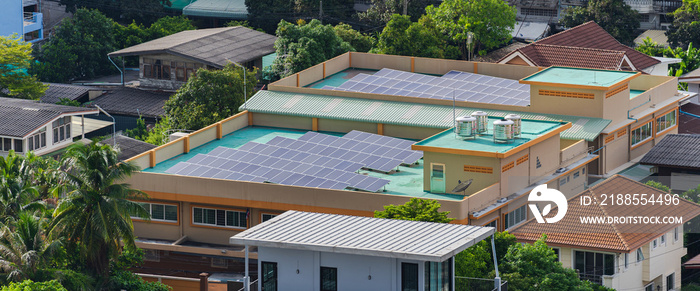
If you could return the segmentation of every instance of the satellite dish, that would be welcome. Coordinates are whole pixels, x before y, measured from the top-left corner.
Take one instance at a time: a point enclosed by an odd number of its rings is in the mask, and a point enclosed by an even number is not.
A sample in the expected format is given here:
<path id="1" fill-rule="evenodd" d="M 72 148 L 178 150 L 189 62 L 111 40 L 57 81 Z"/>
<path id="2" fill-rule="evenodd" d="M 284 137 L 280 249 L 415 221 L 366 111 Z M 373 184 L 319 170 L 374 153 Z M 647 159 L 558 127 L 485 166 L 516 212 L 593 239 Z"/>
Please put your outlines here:
<path id="1" fill-rule="evenodd" d="M 474 179 L 470 179 L 462 183 L 461 180 L 458 185 L 451 191 L 453 192 L 464 192 L 471 184 L 473 180 Z"/>

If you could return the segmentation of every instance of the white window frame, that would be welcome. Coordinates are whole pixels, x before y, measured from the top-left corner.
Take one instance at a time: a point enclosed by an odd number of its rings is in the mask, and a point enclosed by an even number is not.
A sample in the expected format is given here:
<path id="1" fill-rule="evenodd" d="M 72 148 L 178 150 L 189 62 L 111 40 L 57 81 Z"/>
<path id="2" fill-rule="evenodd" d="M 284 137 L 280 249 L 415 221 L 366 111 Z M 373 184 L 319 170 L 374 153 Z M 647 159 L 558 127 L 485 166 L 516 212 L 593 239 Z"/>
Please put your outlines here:
<path id="1" fill-rule="evenodd" d="M 247 229 L 248 223 L 247 213 L 244 211 L 216 208 L 196 206 L 192 206 L 191 209 L 192 225 L 203 226 L 222 228 L 239 229 Z M 219 219 L 216 215 L 216 211 L 226 211 L 226 217 L 228 217 L 230 211 L 234 215 L 239 215 L 239 223 L 240 221 L 240 215 L 242 214 L 247 217 L 245 220 L 246 226 L 238 226 L 226 225 L 227 222 L 225 220 L 224 225 L 218 225 L 216 219 Z M 196 210 L 194 209 L 211 210 L 215 211 L 215 220 L 214 224 L 204 222 L 204 211 L 202 214 L 202 222 L 196 222 L 194 214 Z"/>
<path id="2" fill-rule="evenodd" d="M 665 245 L 666 243 L 665 234 L 663 234 L 660 238 L 660 243 L 658 244 L 662 245 L 661 244 Z"/>
<path id="3" fill-rule="evenodd" d="M 629 253 L 624 253 L 624 268 L 627 269 L 628 269 L 629 265 Z"/>
<path id="4" fill-rule="evenodd" d="M 652 249 L 656 249 L 658 246 L 657 239 L 654 239 L 652 242 Z"/>
<path id="5" fill-rule="evenodd" d="M 47 142 L 46 127 L 43 127 L 38 131 L 34 134 L 28 137 L 26 140 L 28 151 L 34 151 L 46 148 L 47 146 Z M 37 142 L 39 143 L 39 147 L 35 147 Z M 43 138 L 43 143 L 42 141 Z"/>
<path id="6" fill-rule="evenodd" d="M 139 204 L 143 206 L 149 214 L 150 220 L 159 222 L 178 223 L 179 221 L 179 206 L 174 204 L 165 203 L 149 202 L 136 202 Z M 154 205 L 162 205 L 163 207 L 163 219 L 157 219 L 152 217 L 153 204 Z M 168 219 L 167 220 L 165 215 L 166 211 L 165 208 L 168 207 L 175 207 L 176 215 L 176 219 L 174 220 Z M 136 217 L 132 216 L 132 219 L 141 219 L 140 217 Z"/>
<path id="7" fill-rule="evenodd" d="M 678 227 L 675 227 L 674 230 L 674 241 L 678 242 L 676 241 L 678 241 L 680 236 Z"/>
<path id="8" fill-rule="evenodd" d="M 52 122 L 52 136 L 53 134 L 52 144 L 57 144 L 63 142 L 67 140 L 72 140 L 72 135 L 71 137 L 72 131 L 71 124 L 72 120 L 71 116 L 65 116 L 59 118 Z M 59 133 L 64 132 L 64 137 L 62 140 Z"/>
<path id="9" fill-rule="evenodd" d="M 266 215 L 267 216 L 271 216 L 268 220 L 273 218 L 277 216 L 278 216 L 278 214 L 266 213 L 261 213 L 260 219 L 260 223 L 267 221 L 267 220 L 264 219 Z"/>
<path id="10" fill-rule="evenodd" d="M 637 249 L 636 254 L 636 262 L 638 263 L 644 261 L 644 255 L 641 247 Z"/>
<path id="11" fill-rule="evenodd" d="M 526 205 L 522 205 L 522 206 L 512 211 L 507 213 L 504 217 L 504 227 L 506 230 L 510 228 L 518 225 L 523 222 L 527 220 L 527 216 Z M 508 224 L 508 220 L 510 215 L 516 215 L 516 211 L 520 211 L 519 217 L 520 215 L 523 219 L 516 222 L 514 216 L 513 224 L 509 225 Z"/>
<path id="12" fill-rule="evenodd" d="M 656 132 L 657 134 L 662 133 L 667 130 L 677 125 L 677 118 L 676 109 L 674 109 L 661 116 L 656 117 Z M 664 124 L 668 119 L 672 120 L 672 123 L 667 126 L 663 128 L 661 128 L 661 124 Z"/>
<path id="13" fill-rule="evenodd" d="M 635 146 L 641 144 L 646 141 L 654 137 L 654 127 L 653 125 L 654 121 L 653 119 L 631 131 L 630 140 L 630 146 Z M 647 130 L 648 132 L 648 136 L 646 136 Z M 635 143 L 635 138 L 637 139 Z"/>

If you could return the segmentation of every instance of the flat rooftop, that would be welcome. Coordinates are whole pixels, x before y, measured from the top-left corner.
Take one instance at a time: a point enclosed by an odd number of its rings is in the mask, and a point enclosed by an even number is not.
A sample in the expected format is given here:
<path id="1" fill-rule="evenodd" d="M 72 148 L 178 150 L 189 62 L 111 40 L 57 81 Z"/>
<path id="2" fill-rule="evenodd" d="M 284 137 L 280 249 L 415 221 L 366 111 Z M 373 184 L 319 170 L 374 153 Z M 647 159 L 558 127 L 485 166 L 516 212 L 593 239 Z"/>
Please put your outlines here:
<path id="1" fill-rule="evenodd" d="M 588 87 L 610 87 L 622 82 L 636 77 L 639 73 L 635 72 L 586 69 L 580 68 L 558 67 L 550 67 L 525 78 L 520 81 L 524 84 L 536 84 L 543 83 L 569 85 L 574 85 Z"/>
<path id="2" fill-rule="evenodd" d="M 297 139 L 308 132 L 303 130 L 250 126 L 236 131 L 224 136 L 219 140 L 214 140 L 201 146 L 191 149 L 189 153 L 179 155 L 168 160 L 158 163 L 155 167 L 143 169 L 144 172 L 167 174 L 166 171 L 180 162 L 186 162 L 199 154 L 208 154 L 213 150 L 219 147 L 224 147 L 237 149 L 249 142 L 266 143 L 277 137 L 283 137 Z M 385 179 L 391 181 L 384 187 L 384 191 L 376 193 L 378 195 L 387 194 L 431 199 L 454 200 L 462 200 L 465 196 L 452 194 L 435 194 L 427 192 L 423 190 L 423 161 L 419 160 L 417 164 L 409 166 L 402 165 L 398 167 L 398 171 L 392 171 L 390 174 L 362 169 L 357 173 L 378 178 Z M 340 136 L 344 135 L 344 133 L 321 132 L 329 135 Z"/>
<path id="3" fill-rule="evenodd" d="M 515 139 L 511 142 L 505 143 L 495 143 L 493 137 L 493 122 L 500 120 L 502 118 L 489 117 L 489 125 L 487 134 L 479 135 L 475 138 L 458 138 L 452 129 L 447 130 L 419 142 L 415 145 L 443 148 L 457 149 L 475 151 L 498 153 L 504 153 L 530 141 L 557 128 L 562 124 L 559 122 L 535 120 L 522 120 L 522 130 L 521 137 Z"/>

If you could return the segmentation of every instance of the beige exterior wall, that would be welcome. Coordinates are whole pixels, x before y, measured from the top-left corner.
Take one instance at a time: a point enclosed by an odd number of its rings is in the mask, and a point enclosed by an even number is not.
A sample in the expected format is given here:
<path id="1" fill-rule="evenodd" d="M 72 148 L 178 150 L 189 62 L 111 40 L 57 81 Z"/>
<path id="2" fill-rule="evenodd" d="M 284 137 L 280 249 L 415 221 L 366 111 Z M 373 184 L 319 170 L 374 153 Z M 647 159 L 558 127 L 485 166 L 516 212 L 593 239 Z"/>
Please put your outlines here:
<path id="1" fill-rule="evenodd" d="M 350 58 L 350 67 L 368 69 L 379 70 L 383 68 L 390 68 L 403 71 L 412 72 L 411 65 L 411 57 L 390 55 L 383 55 L 352 52 Z"/>
<path id="2" fill-rule="evenodd" d="M 530 85 L 530 102 L 533 112 L 579 116 L 602 118 L 604 113 L 603 108 L 604 91 L 598 90 L 550 86 L 536 85 Z M 554 96 L 541 95 L 539 90 L 547 90 L 569 92 L 585 94 L 593 94 L 594 99 Z"/>
<path id="3" fill-rule="evenodd" d="M 552 137 L 531 147 L 528 160 L 530 171 L 529 169 L 530 177 L 530 184 L 534 183 L 558 169 L 560 164 L 559 157 L 560 159 L 560 139 L 558 134 Z M 537 164 L 538 158 L 541 166 L 537 168 Z"/>
<path id="4" fill-rule="evenodd" d="M 584 140 L 580 140 L 570 145 L 567 141 L 568 146 L 564 147 L 561 143 L 564 139 L 560 140 L 560 141 L 560 148 L 563 147 L 560 152 L 560 167 L 565 167 L 581 159 L 587 154 L 588 150 L 587 144 Z"/>
<path id="5" fill-rule="evenodd" d="M 629 153 L 629 146 L 630 142 L 628 133 L 620 137 L 616 137 L 618 132 L 613 132 L 612 135 L 615 135 L 613 140 L 605 144 L 605 148 L 601 152 L 601 156 L 603 156 L 604 166 L 605 172 L 612 170 L 626 163 L 630 160 Z M 608 136 L 602 136 L 603 140 Z"/>
<path id="6" fill-rule="evenodd" d="M 449 191 L 457 186 L 459 180 L 466 181 L 464 180 L 473 179 L 472 185 L 465 191 L 466 195 L 470 195 L 480 190 L 499 182 L 500 176 L 500 159 L 489 157 L 469 156 L 452 154 L 429 152 L 424 152 L 424 181 L 423 179 L 424 190 L 430 192 L 430 186 L 431 164 L 441 164 L 445 165 L 445 190 Z M 493 172 L 490 174 L 485 173 L 467 172 L 464 169 L 465 164 L 467 166 L 476 166 L 492 168 Z"/>
<path id="7" fill-rule="evenodd" d="M 253 125 L 258 126 L 276 127 L 283 128 L 290 128 L 304 130 L 312 130 L 312 118 L 308 117 L 288 116 L 278 115 L 274 114 L 258 113 L 253 113 Z"/>
<path id="8" fill-rule="evenodd" d="M 334 132 L 345 133 L 349 132 L 353 130 L 358 130 L 371 133 L 377 133 L 377 123 L 372 123 L 360 122 L 339 120 L 327 119 L 318 119 L 318 131 Z"/>
<path id="9" fill-rule="evenodd" d="M 522 162 L 519 165 L 517 160 L 529 154 L 530 150 L 526 149 L 515 154 L 500 160 L 500 166 L 497 171 L 501 172 L 500 176 L 501 195 L 507 196 L 520 190 L 530 185 L 530 179 L 529 156 L 528 161 Z M 506 168 L 510 168 L 512 164 L 512 168 L 506 170 Z"/>
<path id="10" fill-rule="evenodd" d="M 325 62 L 326 64 L 326 77 L 327 77 L 334 74 L 349 68 L 350 63 L 349 62 L 350 58 L 350 54 L 344 54 L 339 56 L 338 56 L 329 60 Z"/>
<path id="11" fill-rule="evenodd" d="M 431 128 L 423 128 L 407 126 L 402 125 L 384 124 L 384 135 L 401 138 L 417 140 L 421 140 L 441 132 L 445 129 Z"/>
<path id="12" fill-rule="evenodd" d="M 628 88 L 621 91 L 611 96 L 606 97 L 607 93 L 604 93 L 602 98 L 603 100 L 603 111 L 602 118 L 612 120 L 611 124 L 617 124 L 627 120 L 627 111 L 622 109 L 626 108 L 630 108 L 630 91 L 628 84 L 623 84 L 611 89 L 611 91 L 616 89 L 622 86 L 627 86 Z"/>

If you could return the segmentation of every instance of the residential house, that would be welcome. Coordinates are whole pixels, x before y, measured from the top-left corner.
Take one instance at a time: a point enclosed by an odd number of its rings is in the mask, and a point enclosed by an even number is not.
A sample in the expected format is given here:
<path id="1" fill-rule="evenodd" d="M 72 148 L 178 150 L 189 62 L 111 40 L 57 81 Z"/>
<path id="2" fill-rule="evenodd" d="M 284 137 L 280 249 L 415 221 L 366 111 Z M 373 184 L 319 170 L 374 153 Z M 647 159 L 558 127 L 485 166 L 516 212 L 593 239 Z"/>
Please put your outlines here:
<path id="1" fill-rule="evenodd" d="M 92 87 L 69 84 L 53 83 L 43 83 L 48 86 L 48 87 L 44 94 L 40 99 L 42 103 L 51 103 L 55 104 L 61 101 L 61 99 L 65 99 L 78 102 L 82 104 L 91 100 L 99 96 L 103 93 L 103 89 L 96 87 Z"/>
<path id="2" fill-rule="evenodd" d="M 623 45 L 596 23 L 591 21 L 539 40 L 525 47 L 519 49 L 500 59 L 497 63 L 506 64 L 514 64 L 538 67 L 557 66 L 566 66 L 612 70 L 623 70 L 644 72 L 648 74 L 664 76 L 668 75 L 668 65 L 681 61 L 676 59 L 650 57 L 637 51 L 633 48 Z"/>
<path id="3" fill-rule="evenodd" d="M 165 113 L 164 107 L 165 103 L 173 93 L 169 92 L 149 90 L 144 90 L 140 88 L 115 86 L 108 87 L 100 87 L 105 93 L 92 100 L 89 104 L 97 105 L 114 117 L 117 132 L 136 127 L 138 118 L 142 118 L 147 125 L 154 125 Z M 99 132 L 99 135 L 112 134 L 112 129 L 110 128 Z M 112 122 L 112 118 L 102 114 L 99 119 Z"/>
<path id="4" fill-rule="evenodd" d="M 253 30 L 245 27 L 238 26 L 184 31 L 123 49 L 108 54 L 109 57 L 116 57 L 139 56 L 139 76 L 140 86 L 166 90 L 175 90 L 184 84 L 198 68 L 213 69 L 220 69 L 230 62 L 236 63 L 250 69 L 254 67 L 262 68 L 262 57 L 275 51 L 274 46 L 275 36 Z"/>
<path id="5" fill-rule="evenodd" d="M 667 204 L 652 204 L 627 205 L 623 203 L 615 204 L 611 202 L 611 193 L 619 194 L 634 193 L 643 194 L 647 197 L 663 195 L 658 189 L 645 185 L 619 175 L 615 175 L 569 199 L 566 214 L 563 219 L 555 223 L 538 223 L 535 219 L 531 219 L 509 231 L 522 243 L 531 243 L 539 239 L 543 234 L 547 235 L 546 243 L 554 249 L 564 267 L 575 269 L 581 278 L 617 290 L 680 290 L 681 282 L 681 258 L 687 253 L 683 243 L 683 222 L 653 223 L 634 222 L 592 223 L 581 223 L 581 218 L 616 217 L 680 217 L 685 222 L 700 214 L 700 206 L 683 199 L 678 199 L 677 204 L 670 198 Z M 555 215 L 558 208 L 554 208 L 551 215 Z M 587 205 L 581 201 L 595 202 Z"/>
<path id="6" fill-rule="evenodd" d="M 7 0 L 3 2 L 3 8 L 0 12 L 0 36 L 10 36 L 17 34 L 23 40 L 29 42 L 34 42 L 44 39 L 43 24 L 43 15 L 41 12 L 41 2 L 38 0 Z"/>
<path id="7" fill-rule="evenodd" d="M 457 223 L 509 229 L 527 220 L 526 194 L 537 185 L 548 184 L 570 197 L 586 189 L 589 176 L 612 174 L 643 155 L 667 133 L 676 133 L 677 125 L 666 123 L 662 130 L 655 126 L 664 117 L 675 114 L 680 103 L 691 96 L 678 91 L 675 77 L 646 75 L 635 72 L 556 67 L 548 68 L 371 54 L 351 52 L 337 57 L 269 85 L 269 90 L 260 91 L 241 107 L 243 112 L 130 159 L 144 170 L 127 179 L 130 185 L 151 195 L 150 205 L 159 209 L 151 222 L 134 222 L 139 246 L 159 254 L 161 262 L 167 262 L 166 251 L 187 254 L 207 268 L 206 259 L 213 255 L 229 261 L 229 270 L 240 269 L 242 252 L 226 249 L 232 231 L 243 231 L 288 210 L 367 216 L 389 204 L 403 204 L 412 197 L 436 199 Z M 481 133 L 458 136 L 454 133 L 455 117 L 481 115 Z M 514 137 L 501 130 L 501 120 L 510 114 L 520 115 L 520 136 Z"/>
<path id="8" fill-rule="evenodd" d="M 687 90 L 692 92 L 699 93 L 700 91 L 700 69 L 697 69 L 690 72 L 688 72 L 679 77 L 679 82 L 682 82 L 687 83 Z M 696 99 L 692 101 L 697 104 L 700 104 L 700 99 Z"/>
<path id="9" fill-rule="evenodd" d="M 110 123 L 85 118 L 85 115 L 99 114 L 99 110 L 92 108 L 76 107 L 42 103 L 30 100 L 0 97 L 0 147 L 0 155 L 5 155 L 12 150 L 19 154 L 31 151 L 38 155 L 50 155 L 72 144 L 74 137 L 83 136 L 95 129 L 110 125 Z"/>
<path id="10" fill-rule="evenodd" d="M 657 180 L 672 189 L 676 193 L 681 193 L 690 189 L 694 189 L 700 185 L 700 134 L 668 134 L 662 141 L 657 144 L 641 159 L 640 164 L 654 166 L 651 170 L 658 174 Z M 663 123 L 659 125 L 663 127 Z"/>
<path id="11" fill-rule="evenodd" d="M 494 228 L 453 224 L 398 220 L 293 211 L 288 211 L 280 215 L 230 238 L 231 244 L 257 248 L 258 258 L 257 270 L 259 290 L 455 290 L 454 259 L 456 254 L 494 234 Z"/>

